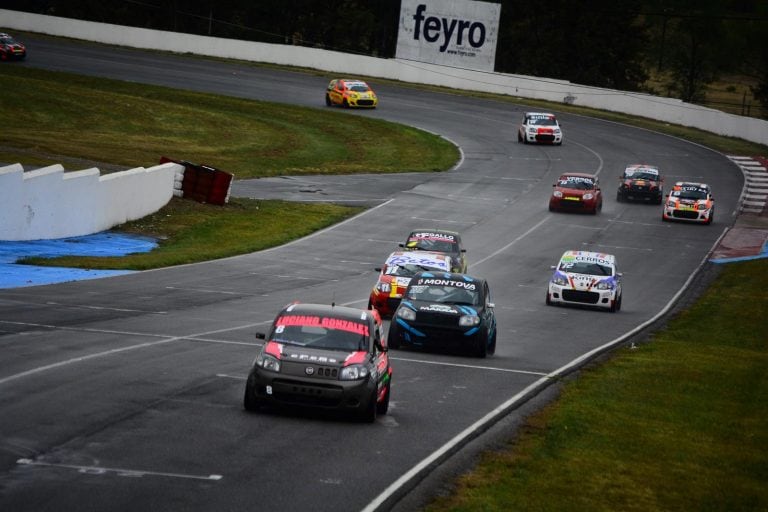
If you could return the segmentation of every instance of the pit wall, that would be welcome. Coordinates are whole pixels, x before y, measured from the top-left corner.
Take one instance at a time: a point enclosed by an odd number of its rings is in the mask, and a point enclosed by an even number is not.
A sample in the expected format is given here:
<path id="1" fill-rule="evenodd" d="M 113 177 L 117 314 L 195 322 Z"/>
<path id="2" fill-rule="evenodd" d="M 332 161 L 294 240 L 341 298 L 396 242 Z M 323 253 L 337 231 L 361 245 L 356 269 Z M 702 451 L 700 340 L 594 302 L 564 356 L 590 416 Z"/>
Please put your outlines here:
<path id="1" fill-rule="evenodd" d="M 537 99 L 564 103 L 644 117 L 768 145 L 768 121 L 734 115 L 668 98 L 578 85 L 566 81 L 527 76 L 466 70 L 398 59 L 384 59 L 305 47 L 260 43 L 161 31 L 91 22 L 0 9 L 0 26 L 8 28 L 130 47 L 202 55 L 317 69 L 341 75 L 362 75 L 458 89 L 503 94 L 521 98 Z M 31 52 L 28 58 L 35 58 Z"/>
<path id="2" fill-rule="evenodd" d="M 60 164 L 25 172 L 20 163 L 0 168 L 0 204 L 2 208 L 0 219 L 0 240 L 18 241 L 62 238 L 85 235 L 103 231 L 131 220 L 136 220 L 159 210 L 172 198 L 177 174 L 183 173 L 184 167 L 175 163 L 167 163 L 149 168 L 139 168 L 103 175 L 95 168 L 65 173 Z"/>

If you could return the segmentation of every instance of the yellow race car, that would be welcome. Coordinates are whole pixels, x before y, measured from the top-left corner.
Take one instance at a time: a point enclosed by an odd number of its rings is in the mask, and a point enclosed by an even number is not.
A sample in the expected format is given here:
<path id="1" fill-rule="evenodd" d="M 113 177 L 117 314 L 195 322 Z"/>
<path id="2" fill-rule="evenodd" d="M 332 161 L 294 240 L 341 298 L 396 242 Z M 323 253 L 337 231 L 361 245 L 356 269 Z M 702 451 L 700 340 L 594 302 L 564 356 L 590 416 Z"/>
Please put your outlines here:
<path id="1" fill-rule="evenodd" d="M 339 105 L 347 107 L 376 108 L 378 101 L 377 96 L 367 83 L 361 80 L 345 79 L 332 79 L 326 89 L 325 101 L 327 106 Z"/>

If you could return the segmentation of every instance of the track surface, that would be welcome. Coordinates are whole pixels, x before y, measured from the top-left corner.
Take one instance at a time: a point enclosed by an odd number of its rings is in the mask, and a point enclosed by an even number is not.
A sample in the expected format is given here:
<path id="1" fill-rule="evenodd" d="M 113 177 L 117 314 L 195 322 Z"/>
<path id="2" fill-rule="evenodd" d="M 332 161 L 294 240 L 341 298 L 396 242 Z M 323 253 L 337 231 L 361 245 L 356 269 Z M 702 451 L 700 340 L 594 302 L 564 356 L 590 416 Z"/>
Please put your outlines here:
<path id="1" fill-rule="evenodd" d="M 544 375 L 654 317 L 679 290 L 733 218 L 743 181 L 740 171 L 722 155 L 668 136 L 588 118 L 561 113 L 567 142 L 560 148 L 517 144 L 515 130 L 525 108 L 489 101 L 375 84 L 382 100 L 379 110 L 347 113 L 401 122 L 443 134 L 462 148 L 465 157 L 458 169 L 447 173 L 365 180 L 354 177 L 315 182 L 332 198 L 370 201 L 380 205 L 340 225 L 276 249 L 213 262 L 90 281 L 0 291 L 0 509 L 16 511 L 105 510 L 361 510 L 400 477 L 477 420 Z M 401 350 L 391 352 L 395 372 L 390 413 L 369 426 L 326 415 L 277 413 L 246 414 L 241 407 L 244 378 L 258 347 L 253 332 L 265 328 L 279 307 L 294 299 L 364 306 L 378 266 L 410 229 L 434 225 L 462 231 L 472 272 L 490 280 L 499 326 L 497 353 L 488 359 Z M 29 38 L 29 58 L 24 65 L 323 108 L 324 77 L 57 40 Z M 593 249 L 616 254 L 624 275 L 624 304 L 621 313 L 548 307 L 543 302 L 551 266 L 565 249 Z M 681 178 L 711 183 L 717 200 L 717 219 L 712 226 L 661 223 L 659 206 L 614 202 L 619 172 L 627 163 L 650 162 L 665 170 L 667 184 Z M 547 200 L 557 174 L 565 170 L 600 172 L 605 193 L 604 211 L 597 216 L 548 213 Z M 257 182 L 237 184 L 235 194 L 264 197 Z"/>

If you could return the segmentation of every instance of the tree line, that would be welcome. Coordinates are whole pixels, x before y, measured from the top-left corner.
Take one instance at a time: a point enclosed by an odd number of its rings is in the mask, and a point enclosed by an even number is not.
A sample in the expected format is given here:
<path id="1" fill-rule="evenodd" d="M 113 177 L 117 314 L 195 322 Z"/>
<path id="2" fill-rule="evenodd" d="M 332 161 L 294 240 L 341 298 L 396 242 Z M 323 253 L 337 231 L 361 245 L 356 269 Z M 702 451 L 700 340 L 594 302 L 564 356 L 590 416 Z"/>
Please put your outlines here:
<path id="1" fill-rule="evenodd" d="M 736 75 L 750 78 L 753 98 L 768 107 L 768 3 L 764 0 L 551 0 L 542 3 L 527 0 L 496 0 L 502 7 L 497 46 L 495 71 L 567 80 L 578 84 L 671 96 L 693 103 L 705 102 L 709 86 L 723 76 Z M 281 0 L 273 3 L 263 0 L 0 0 L 0 5 L 8 9 L 130 26 L 271 43 L 301 45 L 386 58 L 395 57 L 400 8 L 400 0 Z M 762 108 L 762 117 L 768 118 L 768 108 Z"/>

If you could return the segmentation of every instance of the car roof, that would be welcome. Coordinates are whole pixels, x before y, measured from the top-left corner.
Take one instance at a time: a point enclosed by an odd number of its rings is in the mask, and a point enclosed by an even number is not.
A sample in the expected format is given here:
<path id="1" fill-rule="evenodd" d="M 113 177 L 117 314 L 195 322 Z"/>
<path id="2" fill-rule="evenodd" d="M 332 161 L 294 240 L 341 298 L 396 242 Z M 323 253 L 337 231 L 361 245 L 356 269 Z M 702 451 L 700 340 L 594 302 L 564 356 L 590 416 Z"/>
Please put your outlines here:
<path id="1" fill-rule="evenodd" d="M 436 229 L 430 228 L 424 228 L 422 229 L 418 229 L 412 230 L 408 236 L 409 238 L 418 234 L 427 233 L 441 235 L 449 235 L 460 239 L 460 235 L 458 232 L 444 229 L 434 228 Z"/>
<path id="2" fill-rule="evenodd" d="M 544 116 L 551 117 L 555 118 L 556 116 L 553 114 L 549 112 L 527 112 L 526 111 L 525 116 Z"/>
<path id="3" fill-rule="evenodd" d="M 318 316 L 336 318 L 352 321 L 359 322 L 367 321 L 370 317 L 376 317 L 368 310 L 361 310 L 361 309 L 329 304 L 305 303 L 296 302 L 288 305 L 281 312 L 281 314 L 300 315 Z"/>
<path id="4" fill-rule="evenodd" d="M 634 170 L 645 169 L 657 172 L 658 173 L 659 172 L 659 168 L 657 166 L 645 164 L 632 164 L 627 166 L 625 170 Z"/>
<path id="5" fill-rule="evenodd" d="M 567 250 L 563 254 L 559 261 L 578 260 L 586 261 L 593 260 L 599 260 L 601 263 L 608 264 L 615 267 L 616 261 L 615 255 L 606 253 L 591 251 Z"/>
<path id="6" fill-rule="evenodd" d="M 709 190 L 709 185 L 704 183 L 688 182 L 687 182 L 680 181 L 675 183 L 675 187 L 697 187 L 702 189 Z"/>
<path id="7" fill-rule="evenodd" d="M 594 180 L 597 180 L 597 176 L 593 174 L 588 173 L 576 172 L 565 172 L 560 174 L 560 179 L 564 177 L 577 177 L 590 178 Z"/>

